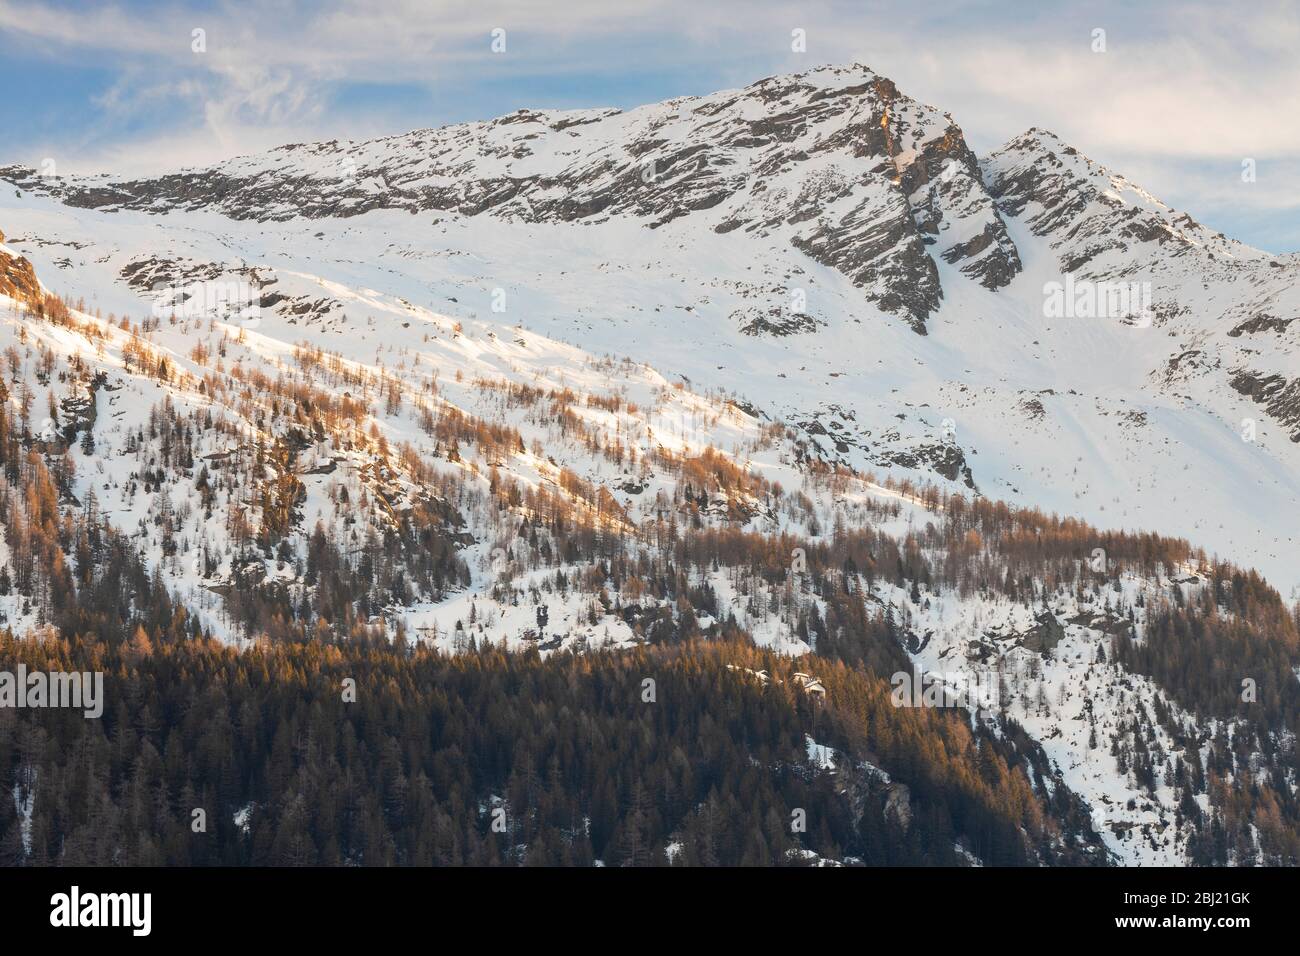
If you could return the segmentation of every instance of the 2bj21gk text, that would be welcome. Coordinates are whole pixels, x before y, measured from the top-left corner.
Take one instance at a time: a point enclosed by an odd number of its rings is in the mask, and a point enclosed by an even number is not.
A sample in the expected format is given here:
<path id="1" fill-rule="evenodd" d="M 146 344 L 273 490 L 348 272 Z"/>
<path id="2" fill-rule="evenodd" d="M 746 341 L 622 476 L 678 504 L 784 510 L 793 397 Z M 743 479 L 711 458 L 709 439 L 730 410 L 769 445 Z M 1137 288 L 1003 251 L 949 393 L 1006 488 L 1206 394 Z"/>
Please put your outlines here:
<path id="1" fill-rule="evenodd" d="M 1154 894 L 1141 894 L 1125 893 L 1124 903 L 1128 904 L 1141 904 L 1156 907 L 1163 905 L 1195 905 L 1212 907 L 1216 905 L 1233 904 L 1248 904 L 1250 900 L 1250 892 L 1198 892 L 1190 893 L 1178 892 Z"/>

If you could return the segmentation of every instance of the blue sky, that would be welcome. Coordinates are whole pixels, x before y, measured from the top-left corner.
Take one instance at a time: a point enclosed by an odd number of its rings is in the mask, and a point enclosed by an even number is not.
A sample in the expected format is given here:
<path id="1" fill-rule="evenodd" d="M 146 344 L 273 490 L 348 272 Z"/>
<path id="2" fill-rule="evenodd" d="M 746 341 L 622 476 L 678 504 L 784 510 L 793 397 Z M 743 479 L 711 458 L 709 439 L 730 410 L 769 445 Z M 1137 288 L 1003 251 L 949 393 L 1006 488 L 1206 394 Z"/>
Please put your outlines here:
<path id="1" fill-rule="evenodd" d="M 370 136 L 493 116 L 523 107 L 632 106 L 678 95 L 704 93 L 826 63 L 858 61 L 895 80 L 903 91 L 952 113 L 977 152 L 986 152 L 1030 125 L 1051 128 L 1075 146 L 1216 229 L 1271 251 L 1300 251 L 1300 6 L 1291 0 L 1239 3 L 994 1 L 785 3 L 682 0 L 630 3 L 619 0 L 362 0 L 175 3 L 0 0 L 0 61 L 5 64 L 0 164 L 55 162 L 58 172 L 148 172 L 213 161 L 289 142 Z M 806 30 L 807 52 L 791 52 L 791 30 Z M 506 51 L 495 55 L 490 48 L 494 28 L 505 29 Z M 1241 181 L 1244 159 L 1255 160 L 1255 181 Z M 203 29 L 206 49 L 194 52 L 193 31 Z M 1105 30 L 1105 51 L 1095 52 L 1094 30 Z"/>

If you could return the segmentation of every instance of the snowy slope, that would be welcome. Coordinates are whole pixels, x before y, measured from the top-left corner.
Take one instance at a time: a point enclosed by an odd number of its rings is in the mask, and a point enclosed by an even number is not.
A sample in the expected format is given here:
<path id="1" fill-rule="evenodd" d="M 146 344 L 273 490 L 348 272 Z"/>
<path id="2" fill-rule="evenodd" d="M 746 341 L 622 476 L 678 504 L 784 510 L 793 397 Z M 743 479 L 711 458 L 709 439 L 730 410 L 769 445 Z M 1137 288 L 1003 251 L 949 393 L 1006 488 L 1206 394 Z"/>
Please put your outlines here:
<path id="1" fill-rule="evenodd" d="M 1247 554 L 1285 591 L 1300 584 L 1292 552 L 1300 530 L 1297 284 L 1300 260 L 1265 255 L 1205 230 L 1041 131 L 1031 131 L 977 165 L 952 119 L 910 99 L 862 66 L 766 80 L 747 88 L 628 111 L 520 112 L 501 119 L 367 142 L 300 145 L 151 181 L 45 180 L 11 166 L 0 209 L 11 243 L 59 287 L 105 310 L 138 314 L 156 305 L 150 290 L 242 271 L 303 337 L 385 339 L 388 329 L 369 292 L 386 294 L 453 317 L 532 329 L 601 354 L 630 357 L 703 388 L 728 390 L 756 410 L 800 425 L 819 454 L 856 466 L 918 473 L 1118 527 L 1151 527 L 1186 536 L 1223 555 Z M 1045 288 L 1066 280 L 1148 284 L 1151 318 L 1047 316 Z"/>

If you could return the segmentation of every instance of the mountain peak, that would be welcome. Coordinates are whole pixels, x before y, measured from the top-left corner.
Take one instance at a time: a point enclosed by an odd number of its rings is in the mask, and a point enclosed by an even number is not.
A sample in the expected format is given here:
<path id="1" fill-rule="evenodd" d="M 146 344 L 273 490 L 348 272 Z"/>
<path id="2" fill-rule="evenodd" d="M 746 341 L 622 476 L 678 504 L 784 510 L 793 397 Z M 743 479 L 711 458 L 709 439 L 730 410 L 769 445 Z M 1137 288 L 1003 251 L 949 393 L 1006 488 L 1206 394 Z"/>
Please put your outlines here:
<path id="1" fill-rule="evenodd" d="M 1156 250 L 1166 248 L 1169 255 L 1180 257 L 1189 253 L 1204 260 L 1262 258 L 1265 254 L 1204 227 L 1186 213 L 1174 209 L 1137 184 L 1084 155 L 1051 130 L 1032 126 L 986 157 L 981 164 L 985 181 L 1002 214 L 1023 219 L 1037 235 L 1052 237 L 1063 271 L 1073 272 L 1086 267 L 1091 275 L 1129 273 L 1140 265 L 1169 258 Z"/>
<path id="2" fill-rule="evenodd" d="M 540 223 L 598 224 L 620 218 L 657 230 L 667 226 L 697 229 L 703 237 L 745 230 L 802 254 L 849 277 L 867 300 L 921 332 L 944 296 L 938 264 L 945 261 L 989 289 L 1000 288 L 1021 269 L 1017 252 L 980 178 L 977 161 L 951 117 L 906 96 L 866 65 L 822 65 L 798 74 L 768 77 L 743 89 L 669 100 L 628 110 L 518 111 L 493 120 L 418 131 L 360 143 L 334 141 L 294 146 L 149 180 L 46 183 L 24 176 L 21 187 L 57 195 L 70 205 L 158 213 L 214 209 L 233 219 L 268 221 L 349 217 L 383 209 Z"/>

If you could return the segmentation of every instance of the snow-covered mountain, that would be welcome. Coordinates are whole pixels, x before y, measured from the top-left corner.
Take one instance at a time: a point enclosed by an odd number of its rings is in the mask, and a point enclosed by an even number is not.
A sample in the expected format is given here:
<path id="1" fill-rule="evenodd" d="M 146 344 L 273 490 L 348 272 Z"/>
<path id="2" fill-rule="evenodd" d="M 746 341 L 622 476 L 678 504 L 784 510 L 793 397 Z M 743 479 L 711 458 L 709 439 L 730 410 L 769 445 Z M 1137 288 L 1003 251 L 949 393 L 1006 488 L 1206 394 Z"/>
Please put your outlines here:
<path id="1" fill-rule="evenodd" d="M 691 227 L 723 236 L 735 231 L 781 242 L 849 277 L 869 301 L 904 317 L 920 331 L 943 297 L 941 283 L 929 250 L 996 290 L 1020 270 L 1013 243 L 981 182 L 976 160 L 951 118 L 901 95 L 892 82 L 859 68 L 768 79 L 743 90 L 675 100 L 625 113 L 612 110 L 518 112 L 494 121 L 426 130 L 366 143 L 296 145 L 206 170 L 135 182 L 104 180 L 32 187 L 80 208 L 165 211 L 214 209 L 233 219 L 260 222 L 348 218 L 376 210 L 451 213 L 532 224 L 633 222 L 656 230 L 686 217 Z"/>
<path id="2" fill-rule="evenodd" d="M 1152 527 L 1189 537 L 1223 555 L 1246 554 L 1286 591 L 1300 583 L 1292 555 L 1300 530 L 1297 280 L 1300 258 L 1271 256 L 1210 232 L 1041 131 L 1030 131 L 978 163 L 952 118 L 904 96 L 888 81 L 857 65 L 765 80 L 743 89 L 619 111 L 520 112 L 498 119 L 358 143 L 300 145 L 150 180 L 40 178 L 31 170 L 4 168 L 4 229 L 55 287 L 117 312 L 152 308 L 149 289 L 240 275 L 263 289 L 272 319 L 333 332 L 365 313 L 350 297 L 368 289 L 457 318 L 483 317 L 649 364 L 668 376 L 733 393 L 751 408 L 799 425 L 819 453 L 854 466 L 912 470 L 1115 527 Z M 1082 300 L 1132 291 L 1113 315 Z"/>
<path id="3" fill-rule="evenodd" d="M 209 631 L 233 642 L 285 624 L 266 609 L 282 598 L 317 615 L 323 567 L 352 581 L 350 628 L 378 626 L 452 651 L 482 641 L 547 650 L 636 645 L 663 631 L 741 629 L 758 643 L 794 654 L 835 645 L 837 602 L 786 564 L 792 548 L 842 560 L 848 534 L 877 536 L 842 587 L 887 626 L 916 667 L 963 682 L 995 669 L 1011 691 L 1004 713 L 1051 761 L 1040 793 L 1067 786 L 1095 810 L 1108 851 L 1121 862 L 1185 861 L 1192 853 L 1185 798 L 1210 809 L 1210 785 L 1174 766 L 1213 763 L 1213 736 L 1245 731 L 1116 651 L 1117 635 L 1140 643 L 1169 607 L 1214 603 L 1237 567 L 1256 569 L 1285 594 L 1300 583 L 1300 256 L 1271 256 L 1210 231 L 1039 129 L 978 160 L 952 117 L 911 99 L 863 66 L 765 79 L 744 89 L 620 110 L 536 111 L 365 142 L 297 145 L 156 178 L 44 177 L 21 167 L 0 167 L 0 335 L 7 352 L 6 405 L 30 447 L 48 456 L 63 497 L 131 536 L 148 564 Z M 1069 561 L 1054 552 L 1021 581 L 1023 538 L 962 510 L 976 496 L 1089 523 L 1022 526 L 1018 534 L 1081 542 Z M 651 563 L 679 558 L 713 605 L 685 612 L 611 571 L 618 555 Z M 763 571 L 678 553 L 680 532 L 759 535 L 779 561 Z M 40 628 L 50 591 L 30 581 L 0 599 L 9 626 Z M 960 557 L 995 587 L 941 584 Z M 590 537 L 572 541 L 542 524 L 560 510 Z M 1188 539 L 1142 551 L 1122 530 Z M 10 530 L 0 563 L 21 564 L 23 534 Z M 1294 788 L 1294 770 L 1280 757 L 1259 770 Z M 35 276 L 64 301 L 38 303 Z M 1280 722 L 1270 748 L 1293 748 Z"/>

